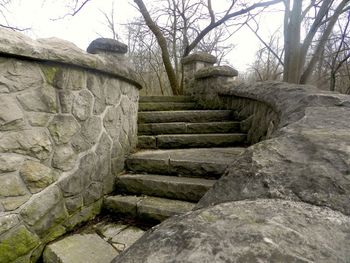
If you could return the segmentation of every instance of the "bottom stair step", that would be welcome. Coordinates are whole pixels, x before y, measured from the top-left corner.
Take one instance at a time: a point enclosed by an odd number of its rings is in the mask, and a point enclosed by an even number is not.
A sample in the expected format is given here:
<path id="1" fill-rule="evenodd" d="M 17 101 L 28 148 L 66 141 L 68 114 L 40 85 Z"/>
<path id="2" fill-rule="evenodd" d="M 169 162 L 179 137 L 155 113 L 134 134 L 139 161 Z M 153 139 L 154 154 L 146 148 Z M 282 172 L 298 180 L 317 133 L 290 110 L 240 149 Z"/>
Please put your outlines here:
<path id="1" fill-rule="evenodd" d="M 181 214 L 189 211 L 194 208 L 195 204 L 190 202 L 155 197 L 145 196 L 127 196 L 118 195 L 105 198 L 104 202 L 104 206 L 109 212 L 117 214 L 121 214 L 132 217 L 136 217 L 144 220 L 148 220 L 160 222 L 174 215 Z"/>
<path id="2" fill-rule="evenodd" d="M 125 174 L 117 177 L 116 184 L 116 189 L 121 193 L 134 194 L 141 195 L 139 194 L 182 200 L 194 202 L 198 202 L 204 195 L 214 184 L 217 180 L 213 180 L 198 178 L 193 178 L 161 175 L 139 174 Z"/>

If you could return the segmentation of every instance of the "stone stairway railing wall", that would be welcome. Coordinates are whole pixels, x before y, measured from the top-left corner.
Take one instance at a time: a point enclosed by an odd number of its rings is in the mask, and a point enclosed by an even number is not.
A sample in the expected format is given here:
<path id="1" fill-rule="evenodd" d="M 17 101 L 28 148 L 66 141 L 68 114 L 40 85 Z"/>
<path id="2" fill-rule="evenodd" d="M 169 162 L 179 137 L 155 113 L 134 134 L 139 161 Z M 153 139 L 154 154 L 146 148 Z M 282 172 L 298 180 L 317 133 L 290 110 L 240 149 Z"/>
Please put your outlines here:
<path id="1" fill-rule="evenodd" d="M 35 262 L 40 255 L 45 244 L 69 231 L 79 224 L 92 218 L 100 212 L 103 196 L 113 191 L 115 174 L 123 169 L 125 156 L 136 147 L 137 137 L 137 116 L 140 85 L 133 70 L 122 55 L 103 50 L 100 55 L 87 54 L 72 44 L 58 39 L 32 40 L 19 33 L 0 29 L 0 197 L 0 262 Z"/>
<path id="2" fill-rule="evenodd" d="M 315 87 L 275 82 L 265 82 L 248 85 L 236 83 L 232 78 L 236 73 L 226 67 L 213 67 L 211 58 L 196 55 L 185 61 L 185 82 L 190 86 L 187 92 L 193 96 L 203 106 L 219 109 L 234 109 L 239 117 L 247 119 L 244 125 L 249 132 L 249 142 L 255 144 L 247 148 L 229 167 L 227 171 L 199 202 L 194 211 L 170 219 L 148 232 L 114 262 L 154 262 L 153 259 L 164 259 L 158 262 L 275 262 L 348 262 L 350 254 L 350 96 L 332 92 L 322 91 Z"/>

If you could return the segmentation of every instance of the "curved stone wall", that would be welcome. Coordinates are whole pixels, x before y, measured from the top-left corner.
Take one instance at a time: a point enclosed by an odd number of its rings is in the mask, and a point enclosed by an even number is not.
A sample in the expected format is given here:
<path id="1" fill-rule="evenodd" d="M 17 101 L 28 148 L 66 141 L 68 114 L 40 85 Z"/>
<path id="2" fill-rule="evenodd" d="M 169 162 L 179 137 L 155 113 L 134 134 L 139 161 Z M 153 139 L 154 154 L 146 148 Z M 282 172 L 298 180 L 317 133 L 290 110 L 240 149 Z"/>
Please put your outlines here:
<path id="1" fill-rule="evenodd" d="M 103 56 L 87 54 L 70 43 L 55 39 L 34 41 L 18 33 L 0 29 L 0 220 L 0 262 L 34 262 L 40 255 L 45 244 L 70 230 L 80 223 L 90 219 L 100 212 L 103 196 L 113 190 L 115 174 L 123 169 L 125 156 L 136 147 L 137 135 L 138 90 L 141 86 L 135 76 L 131 67 L 125 62 Z"/>
<path id="2" fill-rule="evenodd" d="M 250 141 L 257 143 L 247 148 L 243 154 L 233 161 L 226 173 L 200 201 L 195 210 L 184 215 L 173 217 L 149 231 L 121 256 L 115 259 L 114 263 L 143 262 L 295 262 L 348 262 L 350 253 L 350 96 L 319 90 L 313 87 L 274 82 L 267 82 L 250 85 L 238 85 L 220 76 L 198 78 L 191 90 L 200 103 L 213 108 L 223 108 L 234 109 L 242 119 L 248 118 L 244 125 L 251 130 Z"/>

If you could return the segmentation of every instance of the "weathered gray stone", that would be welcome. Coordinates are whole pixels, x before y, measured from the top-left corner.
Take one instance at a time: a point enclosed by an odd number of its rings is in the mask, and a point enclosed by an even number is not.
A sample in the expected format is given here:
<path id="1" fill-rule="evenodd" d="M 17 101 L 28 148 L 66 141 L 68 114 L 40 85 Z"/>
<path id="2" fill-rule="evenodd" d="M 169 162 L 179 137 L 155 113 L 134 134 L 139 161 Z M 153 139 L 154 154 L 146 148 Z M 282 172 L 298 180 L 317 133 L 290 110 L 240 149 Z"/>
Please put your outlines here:
<path id="1" fill-rule="evenodd" d="M 114 263 L 143 262 L 161 263 L 168 262 L 346 262 L 350 255 L 349 246 L 350 218 L 329 209 L 289 201 L 273 200 L 257 200 L 226 203 L 189 213 L 182 216 L 174 217 L 157 226 L 145 234 L 128 250 L 113 261 Z"/>
<path id="2" fill-rule="evenodd" d="M 94 177 L 96 170 L 96 156 L 94 153 L 90 153 L 83 156 L 80 160 L 79 168 L 74 173 L 67 176 L 59 180 L 58 184 L 62 191 L 64 196 L 74 196 L 82 193 L 84 189 L 91 184 L 92 177 Z"/>
<path id="3" fill-rule="evenodd" d="M 66 197 L 65 200 L 65 204 L 68 212 L 71 214 L 74 212 L 75 212 L 82 207 L 83 207 L 83 199 L 82 195 L 76 195 L 78 196 Z"/>
<path id="4" fill-rule="evenodd" d="M 103 195 L 103 188 L 102 183 L 98 182 L 93 182 L 89 185 L 88 185 L 83 193 L 83 201 L 85 206 L 89 205 L 100 199 Z"/>
<path id="5" fill-rule="evenodd" d="M 60 89 L 76 90 L 80 90 L 86 88 L 86 84 L 87 78 L 86 73 L 82 70 L 75 69 L 69 68 L 60 68 L 60 70 L 56 73 L 54 82 L 56 87 Z"/>
<path id="6" fill-rule="evenodd" d="M 42 129 L 33 129 L 31 130 L 27 130 L 15 132 L 10 132 L 3 134 L 0 138 L 0 152 L 18 153 L 28 155 L 39 159 L 44 160 L 48 158 L 52 150 L 52 144 L 49 136 L 46 130 Z"/>
<path id="7" fill-rule="evenodd" d="M 65 145 L 60 145 L 56 147 L 54 153 L 52 161 L 52 166 L 59 169 L 63 171 L 67 171 L 73 169 L 75 166 L 78 157 L 71 146 L 68 144 L 63 144 Z"/>
<path id="8" fill-rule="evenodd" d="M 115 249 L 96 234 L 76 234 L 53 243 L 48 246 L 45 250 L 43 256 L 43 263 L 84 263 L 88 262 L 93 263 L 109 263 L 118 253 Z"/>
<path id="9" fill-rule="evenodd" d="M 246 134 L 241 133 L 221 134 L 173 134 L 165 135 L 147 136 L 149 135 L 138 136 L 138 148 L 161 148 L 165 149 L 178 148 L 192 148 L 205 147 L 205 148 L 214 147 L 242 146 L 246 143 Z M 156 142 L 156 145 L 153 144 Z"/>
<path id="10" fill-rule="evenodd" d="M 24 122 L 24 118 L 23 114 L 21 110 L 17 104 L 14 98 L 8 95 L 1 95 L 0 98 L 0 131 L 14 130 L 18 130 L 23 128 L 25 124 Z"/>
<path id="11" fill-rule="evenodd" d="M 61 112 L 64 113 L 71 113 L 72 107 L 73 107 L 74 95 L 72 91 L 68 90 L 63 90 L 58 92 L 59 102 L 60 100 Z"/>
<path id="12" fill-rule="evenodd" d="M 20 174 L 22 178 L 26 184 L 31 193 L 36 193 L 42 190 L 48 186 L 52 183 L 57 179 L 57 173 L 52 169 L 38 162 L 34 161 L 29 161 L 29 160 L 24 162 L 20 169 Z"/>
<path id="13" fill-rule="evenodd" d="M 144 174 L 125 174 L 117 177 L 116 188 L 120 190 L 124 190 L 126 192 L 136 194 L 143 194 L 153 196 L 157 196 L 190 201 L 199 201 L 202 196 L 212 187 L 216 180 L 212 180 L 197 178 L 192 178 L 172 176 Z"/>
<path id="14" fill-rule="evenodd" d="M 110 107 L 107 111 L 103 120 L 103 124 L 105 128 L 109 135 L 113 140 L 114 141 L 118 140 L 121 127 L 122 123 L 121 124 L 122 116 L 121 110 L 120 108 L 116 108 Z"/>
<path id="15" fill-rule="evenodd" d="M 28 190 L 27 190 L 25 185 L 19 176 L 15 173 L 7 173 L 5 174 L 1 174 L 0 177 L 1 182 L 0 187 L 0 197 L 6 197 L 23 196 L 27 194 L 28 194 Z"/>
<path id="16" fill-rule="evenodd" d="M 24 159 L 24 157 L 19 155 L 13 154 L 6 154 L 2 153 L 1 155 L 0 153 L 0 175 L 1 173 L 12 172 L 18 170 L 20 166 Z"/>
<path id="17" fill-rule="evenodd" d="M 104 85 L 106 79 L 99 76 L 95 74 L 89 74 L 87 81 L 87 88 L 91 91 L 95 98 L 94 102 L 94 106 L 93 110 L 94 114 L 100 114 L 105 110 L 106 106 L 105 90 Z"/>
<path id="18" fill-rule="evenodd" d="M 233 77 L 238 76 L 238 71 L 235 69 L 229 66 L 212 66 L 210 67 L 206 67 L 198 70 L 195 74 L 195 78 L 198 79 L 208 78 L 215 77 Z"/>
<path id="19" fill-rule="evenodd" d="M 1 200 L 0 202 L 2 206 L 5 211 L 13 211 L 17 209 L 27 202 L 31 197 L 31 195 L 28 191 L 28 194 L 20 196 L 17 196 L 7 197 Z"/>
<path id="20" fill-rule="evenodd" d="M 93 116 L 89 118 L 84 122 L 82 123 L 81 132 L 82 137 L 85 138 L 86 142 L 87 142 L 91 145 L 94 145 L 97 141 L 100 134 L 102 130 L 102 121 L 100 117 L 96 116 Z"/>
<path id="21" fill-rule="evenodd" d="M 216 63 L 217 59 L 216 57 L 205 52 L 196 52 L 189 55 L 182 59 L 182 64 L 187 64 L 195 62 L 203 62 L 207 63 L 212 64 Z"/>
<path id="22" fill-rule="evenodd" d="M 130 65 L 126 65 L 117 60 L 111 59 L 104 57 L 87 54 L 70 42 L 54 38 L 46 39 L 42 39 L 35 41 L 18 32 L 10 31 L 12 30 L 1 29 L 1 34 L 2 36 L 0 44 L 0 49 L 2 53 L 24 56 L 28 58 L 32 58 L 36 60 L 42 60 L 46 61 L 49 60 L 53 62 L 60 62 L 66 64 L 97 70 L 120 77 L 131 83 L 133 87 L 141 88 L 142 86 L 135 72 L 131 69 Z M 34 81 L 32 79 L 28 78 L 30 81 Z M 32 69 L 32 65 L 30 65 L 30 69 Z"/>
<path id="23" fill-rule="evenodd" d="M 55 89 L 51 86 L 46 84 L 39 88 L 24 92 L 17 96 L 18 99 L 23 108 L 28 111 L 41 112 L 45 112 L 52 113 L 57 112 L 56 93 Z"/>
<path id="24" fill-rule="evenodd" d="M 0 262 L 22 262 L 18 261 L 20 257 L 25 255 L 29 253 L 33 249 L 41 243 L 38 237 L 27 229 L 24 225 L 20 225 L 9 232 L 5 234 L 0 237 Z M 22 261 L 25 262 L 30 262 L 28 261 Z"/>
<path id="25" fill-rule="evenodd" d="M 186 103 L 180 102 L 160 102 L 158 103 L 140 103 L 139 106 L 139 111 L 158 111 L 177 110 L 189 110 L 196 109 L 196 104 L 192 102 L 184 102 Z"/>
<path id="26" fill-rule="evenodd" d="M 83 137 L 81 133 L 78 133 L 72 138 L 71 143 L 73 148 L 76 153 L 81 153 L 86 151 L 90 149 L 92 146 L 91 144 L 87 142 L 87 140 Z"/>
<path id="27" fill-rule="evenodd" d="M 113 246 L 117 248 L 120 251 L 122 251 L 128 248 L 133 244 L 140 238 L 142 237 L 145 231 L 142 230 L 136 227 L 133 227 L 131 226 L 123 230 L 118 234 L 112 238 L 111 242 L 113 242 Z"/>
<path id="28" fill-rule="evenodd" d="M 46 215 L 62 200 L 62 194 L 57 186 L 54 185 L 47 188 L 43 191 L 33 197 L 30 201 L 26 203 L 25 207 L 21 210 L 20 214 L 24 220 L 28 225 L 32 226 L 36 223 Z"/>
<path id="29" fill-rule="evenodd" d="M 164 220 L 172 216 L 190 211 L 195 207 L 195 203 L 185 201 L 177 200 L 173 200 L 164 198 L 145 196 L 134 196 L 128 195 L 124 196 L 120 195 L 112 196 L 106 198 L 104 202 L 104 207 L 111 213 L 130 217 L 130 216 L 141 219 L 147 221 L 155 222 L 155 221 L 159 222 Z"/>
<path id="30" fill-rule="evenodd" d="M 103 236 L 105 240 L 113 240 L 111 239 L 129 226 L 124 224 L 118 223 L 111 223 L 101 222 L 94 226 L 94 228 L 99 235 Z"/>
<path id="31" fill-rule="evenodd" d="M 0 218 L 0 236 L 4 233 L 8 231 L 19 224 L 20 221 L 18 215 L 16 214 L 10 214 L 6 215 L 2 215 Z"/>
<path id="32" fill-rule="evenodd" d="M 49 130 L 52 137 L 56 144 L 64 144 L 69 142 L 76 133 L 80 130 L 80 126 L 79 124 L 73 116 L 69 115 L 56 115 L 50 123 L 48 127 Z"/>
<path id="33" fill-rule="evenodd" d="M 102 199 L 101 199 L 96 202 L 88 206 L 86 206 L 82 207 L 77 210 L 71 212 L 76 212 L 68 218 L 64 223 L 64 227 L 69 231 L 74 229 L 76 226 L 80 224 L 88 221 L 94 219 L 97 215 L 101 213 L 102 203 Z"/>
<path id="34" fill-rule="evenodd" d="M 138 123 L 155 123 L 178 122 L 191 122 L 195 123 L 200 122 L 204 122 L 217 121 L 218 119 L 223 120 L 229 120 L 233 117 L 232 115 L 232 111 L 228 110 L 198 110 L 194 111 L 165 111 L 156 112 L 158 111 L 152 112 L 140 112 L 138 116 Z"/>
<path id="35" fill-rule="evenodd" d="M 26 112 L 25 115 L 29 123 L 32 127 L 46 127 L 48 124 L 52 116 L 52 114 L 39 112 Z"/>
<path id="36" fill-rule="evenodd" d="M 78 120 L 83 121 L 87 119 L 88 119 L 92 112 L 93 102 L 93 97 L 91 93 L 87 90 L 81 90 L 78 95 L 75 96 L 73 106 L 72 112 L 73 114 Z"/>
<path id="37" fill-rule="evenodd" d="M 111 140 L 106 133 L 103 133 L 100 139 L 97 147 L 95 152 L 97 157 L 97 170 L 95 175 L 92 179 L 95 181 L 103 182 L 103 190 L 104 194 L 110 193 L 113 190 L 114 186 L 114 176 L 111 172 L 111 152 L 112 142 Z"/>
<path id="38" fill-rule="evenodd" d="M 68 213 L 66 209 L 63 201 L 60 201 L 47 212 L 44 217 L 40 218 L 35 224 L 32 228 L 38 236 L 42 238 L 47 242 L 54 240 L 60 236 L 62 236 L 66 231 L 65 227 L 61 225 L 68 217 Z"/>
<path id="39" fill-rule="evenodd" d="M 93 54 L 98 54 L 102 52 L 115 53 L 123 54 L 127 53 L 127 45 L 122 43 L 119 41 L 114 39 L 106 38 L 97 38 L 90 43 L 87 49 L 87 52 Z"/>
<path id="40" fill-rule="evenodd" d="M 4 58 L 6 59 L 1 59 L 0 64 L 0 93 L 16 92 L 28 89 L 33 88 L 39 87 L 43 85 L 43 78 L 40 69 L 36 63 L 23 61 L 14 59 Z"/>
<path id="41" fill-rule="evenodd" d="M 122 84 L 120 80 L 110 78 L 104 85 L 105 90 L 105 94 L 107 94 L 106 98 L 105 96 L 106 104 L 109 105 L 114 105 L 114 106 L 118 104 L 120 100 L 121 94 L 121 88 L 120 88 Z"/>

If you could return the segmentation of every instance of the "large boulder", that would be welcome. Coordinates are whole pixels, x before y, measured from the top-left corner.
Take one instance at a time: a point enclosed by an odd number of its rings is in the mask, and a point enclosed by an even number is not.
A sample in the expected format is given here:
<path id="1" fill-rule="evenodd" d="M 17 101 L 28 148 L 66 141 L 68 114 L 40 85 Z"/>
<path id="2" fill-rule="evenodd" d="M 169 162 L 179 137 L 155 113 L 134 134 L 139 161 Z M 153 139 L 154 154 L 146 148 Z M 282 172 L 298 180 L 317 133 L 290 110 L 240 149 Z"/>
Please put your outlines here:
<path id="1" fill-rule="evenodd" d="M 149 231 L 129 249 L 114 260 L 113 263 L 162 263 L 225 262 L 340 262 L 347 262 L 350 257 L 350 219 L 342 214 L 328 209 L 297 202 L 278 200 L 261 199 L 252 201 L 229 202 L 171 218 Z"/>

